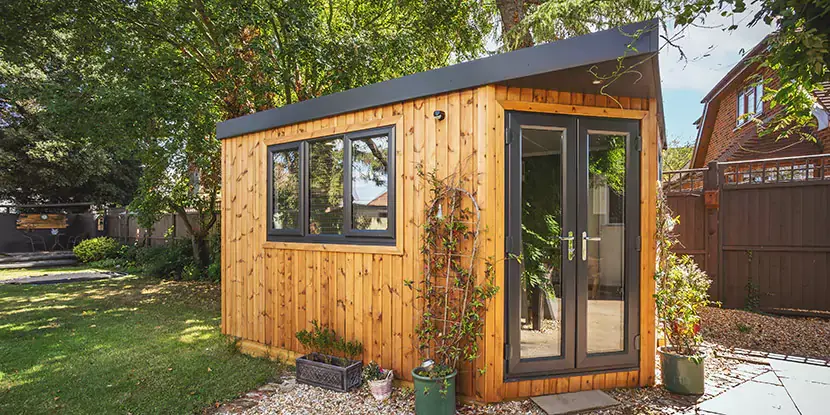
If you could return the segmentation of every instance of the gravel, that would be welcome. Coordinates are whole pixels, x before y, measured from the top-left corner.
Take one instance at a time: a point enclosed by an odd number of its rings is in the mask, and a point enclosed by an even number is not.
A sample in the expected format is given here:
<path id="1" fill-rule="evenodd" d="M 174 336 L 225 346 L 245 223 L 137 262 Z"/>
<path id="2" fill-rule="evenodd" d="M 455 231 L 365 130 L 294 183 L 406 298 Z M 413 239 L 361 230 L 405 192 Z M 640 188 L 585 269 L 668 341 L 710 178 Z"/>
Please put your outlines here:
<path id="1" fill-rule="evenodd" d="M 383 402 L 376 401 L 365 387 L 345 394 L 300 384 L 293 385 L 293 377 L 280 382 L 292 384 L 291 388 L 281 388 L 279 383 L 265 388 L 269 392 L 257 397 L 247 404 L 228 406 L 233 410 L 217 411 L 223 413 L 254 415 L 336 414 L 341 415 L 364 414 L 414 414 L 414 397 L 411 388 L 396 388 L 390 398 Z M 615 389 L 606 391 L 621 403 L 619 406 L 591 412 L 598 415 L 651 414 L 680 414 L 693 413 L 696 405 L 769 370 L 769 366 L 725 357 L 723 351 L 719 346 L 706 343 L 709 356 L 706 361 L 706 394 L 700 397 L 675 395 L 658 386 L 649 388 Z M 459 407 L 458 414 L 512 414 L 545 415 L 530 399 L 525 399 L 486 405 L 464 405 Z"/>
<path id="2" fill-rule="evenodd" d="M 709 307 L 702 314 L 702 328 L 704 338 L 727 349 L 738 348 L 788 355 L 830 360 L 830 320 L 816 317 L 788 317 L 757 313 L 740 310 L 724 309 Z"/>
<path id="3" fill-rule="evenodd" d="M 739 310 L 708 308 L 702 313 L 704 346 L 708 356 L 706 360 L 706 394 L 698 397 L 671 394 L 659 385 L 647 388 L 614 389 L 606 391 L 622 404 L 590 413 L 600 415 L 649 414 L 693 414 L 698 404 L 770 370 L 769 365 L 762 359 L 746 357 L 733 353 L 734 349 L 745 349 L 830 360 L 830 320 L 818 318 L 786 317 L 755 313 Z M 250 415 L 336 414 L 340 415 L 363 414 L 414 414 L 414 396 L 411 388 L 396 388 L 388 400 L 378 403 L 365 388 L 347 393 L 339 393 L 300 384 L 287 388 L 274 384 L 254 398 L 239 406 L 228 405 L 232 410 L 218 413 L 240 413 Z M 543 415 L 542 411 L 529 399 L 485 405 L 465 405 L 459 407 L 458 414 L 516 414 Z M 659 359 L 657 359 L 657 378 L 659 384 L 660 374 Z"/>

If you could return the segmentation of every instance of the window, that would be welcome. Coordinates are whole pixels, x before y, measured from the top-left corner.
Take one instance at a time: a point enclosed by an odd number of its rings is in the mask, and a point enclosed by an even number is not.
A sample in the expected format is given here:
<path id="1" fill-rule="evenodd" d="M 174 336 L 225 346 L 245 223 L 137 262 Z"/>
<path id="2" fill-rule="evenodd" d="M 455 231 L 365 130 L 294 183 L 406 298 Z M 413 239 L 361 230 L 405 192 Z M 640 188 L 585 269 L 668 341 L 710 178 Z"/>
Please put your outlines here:
<path id="1" fill-rule="evenodd" d="M 323 138 L 268 147 L 269 161 L 268 175 L 269 187 L 268 211 L 269 217 L 268 240 L 277 241 L 371 244 L 394 244 L 395 199 L 394 172 L 394 127 L 385 127 Z"/>
<path id="2" fill-rule="evenodd" d="M 748 86 L 738 92 L 737 99 L 737 125 L 740 126 L 747 122 L 753 117 L 763 112 L 763 104 L 762 100 L 763 94 L 763 80 Z"/>

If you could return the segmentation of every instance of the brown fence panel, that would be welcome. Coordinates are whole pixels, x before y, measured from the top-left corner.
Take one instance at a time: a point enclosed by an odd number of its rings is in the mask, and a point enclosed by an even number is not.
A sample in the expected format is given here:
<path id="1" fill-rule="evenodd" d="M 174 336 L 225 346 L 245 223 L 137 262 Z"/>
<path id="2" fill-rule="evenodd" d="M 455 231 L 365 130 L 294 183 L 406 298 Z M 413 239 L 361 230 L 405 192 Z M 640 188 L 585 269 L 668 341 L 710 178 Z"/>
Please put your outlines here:
<path id="1" fill-rule="evenodd" d="M 666 172 L 663 179 L 669 205 L 680 218 L 677 230 L 682 245 L 675 252 L 691 255 L 713 279 L 712 298 L 730 309 L 754 306 L 769 310 L 781 309 L 830 311 L 830 155 L 820 155 L 710 164 L 709 168 Z M 702 185 L 690 178 L 699 174 L 702 179 Z M 711 198 L 709 207 L 705 203 L 704 193 Z"/>

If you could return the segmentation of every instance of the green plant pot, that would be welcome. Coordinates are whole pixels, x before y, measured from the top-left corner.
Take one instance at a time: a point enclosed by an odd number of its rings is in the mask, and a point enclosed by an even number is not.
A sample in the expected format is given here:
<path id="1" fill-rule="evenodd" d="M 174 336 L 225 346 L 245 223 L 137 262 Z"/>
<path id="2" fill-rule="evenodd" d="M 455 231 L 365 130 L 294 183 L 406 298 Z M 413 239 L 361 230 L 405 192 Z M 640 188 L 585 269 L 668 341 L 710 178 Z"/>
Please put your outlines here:
<path id="1" fill-rule="evenodd" d="M 415 402 L 415 409 L 416 415 L 450 415 L 455 414 L 456 408 L 456 395 L 455 391 L 457 370 L 444 377 L 438 378 L 432 378 L 419 375 L 416 371 L 421 368 L 416 368 L 412 370 L 414 382 Z M 445 394 L 440 392 L 445 379 L 448 383 Z"/>
<path id="2" fill-rule="evenodd" d="M 659 351 L 661 355 L 661 376 L 664 387 L 668 390 L 674 393 L 686 395 L 700 395 L 704 393 L 705 376 L 704 367 L 704 356 L 694 357 L 672 353 L 671 349 L 667 347 L 661 347 Z"/>

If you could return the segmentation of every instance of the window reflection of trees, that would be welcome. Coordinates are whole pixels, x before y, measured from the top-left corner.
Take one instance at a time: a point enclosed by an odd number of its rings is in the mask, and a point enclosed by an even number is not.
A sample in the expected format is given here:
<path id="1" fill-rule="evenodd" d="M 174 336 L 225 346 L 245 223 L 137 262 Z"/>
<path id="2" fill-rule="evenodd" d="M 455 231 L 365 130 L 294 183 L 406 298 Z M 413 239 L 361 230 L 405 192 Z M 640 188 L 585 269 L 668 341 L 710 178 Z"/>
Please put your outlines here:
<path id="1" fill-rule="evenodd" d="M 352 160 L 352 227 L 357 230 L 388 230 L 388 136 L 370 138 L 353 140 L 351 152 Z"/>
<path id="2" fill-rule="evenodd" d="M 272 193 L 272 229 L 298 229 L 299 199 L 299 152 L 295 150 L 273 152 Z"/>
<path id="3" fill-rule="evenodd" d="M 343 138 L 337 138 L 324 140 L 314 141 L 309 144 L 310 155 L 309 160 L 309 234 L 343 234 Z"/>

